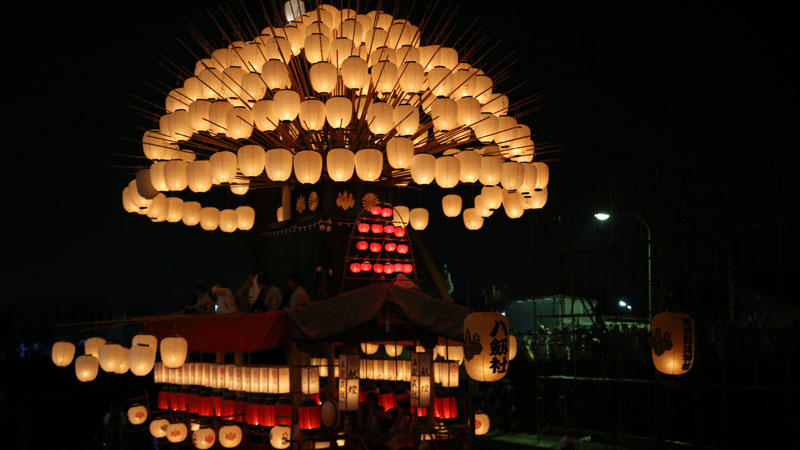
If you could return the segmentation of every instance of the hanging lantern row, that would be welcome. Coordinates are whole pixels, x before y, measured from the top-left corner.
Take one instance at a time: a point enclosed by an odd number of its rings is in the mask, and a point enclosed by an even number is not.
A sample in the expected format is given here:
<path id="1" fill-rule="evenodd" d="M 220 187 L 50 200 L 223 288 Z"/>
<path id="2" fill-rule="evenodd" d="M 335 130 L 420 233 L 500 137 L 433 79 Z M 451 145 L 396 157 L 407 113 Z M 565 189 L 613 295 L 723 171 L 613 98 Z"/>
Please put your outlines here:
<path id="1" fill-rule="evenodd" d="M 228 424 L 220 427 L 217 433 L 213 428 L 199 428 L 191 431 L 192 435 L 191 440 L 196 449 L 211 449 L 218 440 L 221 447 L 226 448 L 233 448 L 237 447 L 241 444 L 243 437 L 242 429 L 238 425 L 232 424 Z M 149 429 L 151 436 L 158 439 L 165 438 L 171 443 L 180 443 L 185 441 L 189 435 L 189 427 L 183 422 L 171 423 L 166 419 L 155 419 L 149 423 Z"/>
<path id="2" fill-rule="evenodd" d="M 81 355 L 75 358 L 75 367 L 76 377 L 82 382 L 93 381 L 101 368 L 104 372 L 119 374 L 124 374 L 129 371 L 137 376 L 145 376 L 153 369 L 158 351 L 158 341 L 155 336 L 147 335 L 136 335 L 133 339 L 130 349 L 107 341 L 99 336 L 86 339 L 84 346 L 85 355 Z M 160 348 L 161 358 L 165 365 L 172 367 L 179 367 L 185 359 L 188 351 L 188 344 L 185 339 L 178 337 L 170 337 L 162 340 Z M 53 344 L 51 351 L 51 359 L 56 366 L 65 367 L 71 363 L 76 349 L 74 344 L 64 341 L 60 341 Z"/>
<path id="3" fill-rule="evenodd" d="M 290 381 L 289 368 L 285 366 L 239 366 L 231 364 L 199 363 L 184 363 L 180 368 L 168 368 L 161 364 L 156 364 L 154 371 L 154 382 L 185 386 L 201 386 L 216 389 L 225 389 L 229 391 L 240 392 L 272 394 L 284 394 L 290 392 Z M 319 392 L 318 376 L 303 384 L 303 394 L 313 394 Z"/>
<path id="4" fill-rule="evenodd" d="M 400 273 L 409 274 L 414 272 L 414 266 L 409 263 L 381 263 L 377 262 L 373 263 L 369 261 L 365 261 L 361 262 L 352 262 L 349 267 L 351 273 L 355 274 L 362 273 L 373 272 L 376 274 L 384 274 L 388 275 L 396 273 Z"/>
<path id="5" fill-rule="evenodd" d="M 380 182 L 403 186 L 410 181 L 421 186 L 434 183 L 447 190 L 461 183 L 501 184 L 505 190 L 519 190 L 527 173 L 540 180 L 544 163 L 533 161 L 535 148 L 530 128 L 509 115 L 509 97 L 499 92 L 488 74 L 460 59 L 457 49 L 436 45 L 423 45 L 419 28 L 408 21 L 376 10 L 366 14 L 322 4 L 316 10 L 296 15 L 284 27 L 267 27 L 251 41 L 232 41 L 229 46 L 208 52 L 207 57 L 197 61 L 192 75 L 168 94 L 157 127 L 145 132 L 142 139 L 143 153 L 153 163 L 137 173 L 136 195 L 151 202 L 162 192 L 189 190 L 203 193 L 216 186 L 229 186 L 233 193 L 243 195 L 253 183 L 270 187 L 276 183 L 317 184 L 324 172 L 331 181 L 344 182 L 356 177 L 363 182 Z M 454 200 L 445 209 L 449 218 L 457 216 Z M 137 212 L 150 207 L 136 197 Z M 546 187 L 546 181 L 536 181 L 536 191 Z"/>

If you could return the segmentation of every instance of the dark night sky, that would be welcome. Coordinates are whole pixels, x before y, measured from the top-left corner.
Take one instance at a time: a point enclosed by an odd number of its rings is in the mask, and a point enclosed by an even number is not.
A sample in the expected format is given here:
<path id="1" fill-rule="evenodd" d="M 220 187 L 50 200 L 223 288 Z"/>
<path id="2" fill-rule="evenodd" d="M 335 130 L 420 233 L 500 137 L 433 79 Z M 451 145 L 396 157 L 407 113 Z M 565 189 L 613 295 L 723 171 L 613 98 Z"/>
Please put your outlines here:
<path id="1" fill-rule="evenodd" d="M 494 277 L 515 286 L 518 296 L 537 292 L 536 281 L 526 276 L 533 266 L 534 243 L 545 239 L 532 231 L 536 220 L 556 225 L 564 211 L 586 211 L 586 223 L 575 223 L 575 247 L 594 247 L 598 235 L 609 237 L 589 221 L 593 206 L 608 204 L 609 178 L 626 179 L 645 189 L 658 167 L 662 176 L 677 181 L 681 173 L 700 180 L 718 136 L 712 132 L 715 114 L 742 110 L 752 137 L 773 132 L 785 136 L 796 117 L 786 113 L 798 99 L 794 16 L 780 10 L 665 6 L 594 4 L 585 9 L 542 2 L 505 2 L 461 3 L 460 20 L 466 23 L 479 14 L 486 33 L 501 42 L 502 51 L 516 50 L 520 61 L 515 80 L 527 79 L 529 88 L 547 93 L 549 105 L 528 119 L 538 139 L 563 143 L 562 161 L 551 165 L 550 203 L 544 211 L 512 224 L 507 219 L 492 219 L 479 235 L 465 233 L 461 224 L 431 226 L 429 244 L 437 260 L 455 265 L 459 275 L 480 273 L 486 279 Z M 2 302 L 28 298 L 90 296 L 173 296 L 183 293 L 192 283 L 226 278 L 236 285 L 252 264 L 242 234 L 226 235 L 151 223 L 123 212 L 119 193 L 128 180 L 123 170 L 108 167 L 119 160 L 108 154 L 139 152 L 139 147 L 123 138 L 139 137 L 137 117 L 125 106 L 134 102 L 132 94 L 155 97 L 143 84 L 154 77 L 167 78 L 155 61 L 159 52 L 181 61 L 189 61 L 174 37 L 187 37 L 187 22 L 208 24 L 200 5 L 210 2 L 165 1 L 88 4 L 19 2 L 4 33 L 6 73 L 12 77 L 4 83 L 7 129 L 2 187 L 4 194 Z M 772 156 L 764 138 L 747 143 L 755 160 Z M 620 196 L 623 207 L 632 207 L 642 200 Z M 789 153 L 781 154 L 782 170 L 788 173 Z M 768 171 L 770 164 L 763 163 L 752 171 Z M 620 233 L 637 233 L 621 225 Z"/>

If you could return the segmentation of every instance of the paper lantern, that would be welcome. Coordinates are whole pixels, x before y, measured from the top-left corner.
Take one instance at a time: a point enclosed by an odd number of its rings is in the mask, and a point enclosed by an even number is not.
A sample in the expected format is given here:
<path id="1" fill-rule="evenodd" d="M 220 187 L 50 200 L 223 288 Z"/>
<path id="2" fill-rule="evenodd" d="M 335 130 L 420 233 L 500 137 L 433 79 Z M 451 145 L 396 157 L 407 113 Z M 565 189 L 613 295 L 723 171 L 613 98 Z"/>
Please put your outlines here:
<path id="1" fill-rule="evenodd" d="M 549 168 L 546 163 L 538 162 L 532 163 L 536 170 L 536 189 L 542 189 L 546 188 L 549 182 Z"/>
<path id="2" fill-rule="evenodd" d="M 210 156 L 209 160 L 211 169 L 212 178 L 216 180 L 217 183 L 223 183 L 232 181 L 236 177 L 237 163 L 237 158 L 236 154 L 230 151 L 218 151 Z"/>
<path id="3" fill-rule="evenodd" d="M 276 109 L 274 100 L 260 100 L 253 105 L 252 112 L 253 121 L 256 128 L 261 131 L 274 131 L 280 121 L 280 118 Z"/>
<path id="4" fill-rule="evenodd" d="M 333 65 L 338 68 L 341 68 L 342 63 L 348 58 L 357 53 L 357 49 L 354 45 L 354 42 L 350 39 L 346 37 L 338 37 L 331 42 L 330 54 Z"/>
<path id="5" fill-rule="evenodd" d="M 395 236 L 399 238 L 404 236 L 405 230 L 401 228 L 408 225 L 410 217 L 410 211 L 407 206 L 399 205 L 394 206 L 394 214 L 392 222 L 394 226 L 399 228 L 395 228 Z M 398 235 L 399 231 L 402 230 L 403 235 Z"/>
<path id="6" fill-rule="evenodd" d="M 462 345 L 440 345 L 436 347 L 436 351 L 438 355 L 447 360 L 456 362 L 458 364 L 462 364 L 464 357 L 464 351 Z"/>
<path id="7" fill-rule="evenodd" d="M 255 212 L 253 208 L 249 206 L 244 205 L 236 208 L 236 215 L 237 229 L 245 231 L 252 229 L 255 219 Z"/>
<path id="8" fill-rule="evenodd" d="M 478 181 L 481 173 L 481 155 L 474 151 L 461 151 L 453 156 L 460 161 L 460 166 L 459 181 L 463 183 L 472 183 Z"/>
<path id="9" fill-rule="evenodd" d="M 545 187 L 544 189 L 537 191 L 531 193 L 531 197 L 526 199 L 525 204 L 526 209 L 540 209 L 546 204 L 548 195 L 548 189 Z"/>
<path id="10" fill-rule="evenodd" d="M 271 90 L 286 89 L 291 88 L 291 80 L 289 74 L 288 67 L 286 63 L 278 59 L 273 59 L 265 62 L 262 69 L 262 78 L 267 87 Z"/>
<path id="11" fill-rule="evenodd" d="M 471 97 L 464 97 L 459 99 L 456 101 L 457 107 L 457 123 L 458 125 L 470 127 L 479 122 L 481 119 L 480 103 L 475 99 Z"/>
<path id="12" fill-rule="evenodd" d="M 322 167 L 322 158 L 318 151 L 310 150 L 304 150 L 298 152 L 294 155 L 294 159 L 293 163 L 295 176 L 300 183 L 309 184 L 316 183 L 320 178 Z"/>
<path id="13" fill-rule="evenodd" d="M 399 83 L 400 89 L 407 93 L 417 93 L 423 91 L 425 88 L 425 76 L 423 67 L 417 62 L 411 61 L 403 63 L 399 70 Z"/>
<path id="14" fill-rule="evenodd" d="M 394 89 L 398 81 L 398 69 L 391 61 L 383 60 L 372 66 L 370 70 L 371 74 L 371 80 L 376 92 L 380 94 L 391 93 Z"/>
<path id="15" fill-rule="evenodd" d="M 463 344 L 466 370 L 469 376 L 476 381 L 489 382 L 497 381 L 503 378 L 508 370 L 509 351 L 508 344 L 509 329 L 506 317 L 498 313 L 492 312 L 479 312 L 470 314 L 464 319 L 463 330 L 464 337 Z"/>
<path id="16" fill-rule="evenodd" d="M 234 139 L 246 139 L 251 136 L 253 128 L 253 117 L 250 109 L 242 106 L 237 106 L 226 113 L 226 125 L 227 129 L 225 133 L 228 136 Z"/>
<path id="17" fill-rule="evenodd" d="M 166 197 L 163 193 L 159 193 L 153 200 L 151 204 L 146 213 L 148 217 L 157 222 L 165 221 L 168 207 L 168 201 Z"/>
<path id="18" fill-rule="evenodd" d="M 328 124 L 333 128 L 345 128 L 350 124 L 353 111 L 353 106 L 351 100 L 345 97 L 330 97 L 325 104 L 325 114 Z"/>
<path id="19" fill-rule="evenodd" d="M 248 177 L 255 177 L 260 175 L 264 170 L 264 164 L 265 152 L 264 148 L 258 145 L 245 145 L 238 150 L 237 155 L 237 162 L 239 170 L 244 175 Z"/>
<path id="20" fill-rule="evenodd" d="M 309 367 L 305 367 L 301 368 L 301 390 L 303 394 L 310 395 L 319 393 L 319 368 L 314 366 Z"/>
<path id="21" fill-rule="evenodd" d="M 224 232 L 229 233 L 236 231 L 238 223 L 237 217 L 235 211 L 231 209 L 225 209 L 220 211 L 219 218 L 219 229 Z"/>
<path id="22" fill-rule="evenodd" d="M 143 152 L 148 159 L 155 160 L 163 159 L 163 155 L 172 143 L 157 130 L 149 130 L 144 133 L 142 140 Z"/>
<path id="23" fill-rule="evenodd" d="M 358 355 L 352 355 L 342 354 L 339 360 L 339 374 L 338 403 L 340 411 L 353 411 L 358 409 L 359 391 L 359 368 L 360 364 Z"/>
<path id="24" fill-rule="evenodd" d="M 181 337 L 168 337 L 161 340 L 160 347 L 160 353 L 161 359 L 165 367 L 170 368 L 177 368 L 184 364 L 188 351 L 188 344 L 187 340 Z"/>
<path id="25" fill-rule="evenodd" d="M 400 356 L 403 352 L 404 348 L 404 346 L 399 344 L 387 344 L 383 346 L 386 353 L 389 357 L 396 357 Z"/>
<path id="26" fill-rule="evenodd" d="M 376 181 L 380 177 L 383 166 L 383 156 L 382 152 L 376 149 L 363 149 L 356 152 L 354 159 L 356 175 L 363 181 Z"/>
<path id="27" fill-rule="evenodd" d="M 289 150 L 281 148 L 277 148 L 268 150 L 265 155 L 265 166 L 267 175 L 271 181 L 285 181 L 290 177 L 292 172 L 293 156 Z"/>
<path id="28" fill-rule="evenodd" d="M 164 179 L 169 189 L 173 191 L 182 191 L 188 186 L 187 169 L 187 162 L 180 160 L 171 160 L 166 162 L 164 170 Z"/>
<path id="29" fill-rule="evenodd" d="M 185 225 L 190 226 L 194 226 L 200 223 L 202 206 L 198 202 L 191 201 L 187 202 L 184 202 L 183 206 L 182 221 Z"/>
<path id="30" fill-rule="evenodd" d="M 431 401 L 431 385 L 432 381 L 431 352 L 426 352 L 422 353 L 416 352 L 411 354 L 410 402 L 413 407 L 426 407 L 430 405 Z"/>
<path id="31" fill-rule="evenodd" d="M 486 186 L 492 186 L 498 184 L 500 181 L 502 169 L 502 158 L 498 156 L 488 156 L 484 155 L 481 159 L 481 170 L 479 179 L 482 184 Z"/>
<path id="32" fill-rule="evenodd" d="M 397 134 L 401 136 L 409 136 L 414 134 L 419 127 L 419 107 L 408 104 L 400 104 L 395 107 L 393 114 L 393 120 L 396 125 Z"/>
<path id="33" fill-rule="evenodd" d="M 142 405 L 135 405 L 128 408 L 127 413 L 127 417 L 129 422 L 133 425 L 140 425 L 145 422 L 148 416 L 148 411 L 146 407 Z"/>
<path id="34" fill-rule="evenodd" d="M 232 448 L 236 447 L 240 445 L 242 441 L 242 432 L 241 428 L 237 425 L 228 425 L 220 427 L 218 436 L 220 445 L 224 448 Z"/>
<path id="35" fill-rule="evenodd" d="M 168 420 L 164 419 L 157 419 L 150 422 L 149 429 L 152 436 L 156 438 L 162 438 L 166 437 L 167 433 L 167 429 L 170 424 Z"/>
<path id="36" fill-rule="evenodd" d="M 659 372 L 669 375 L 682 375 L 687 373 L 691 370 L 695 354 L 695 327 L 693 318 L 689 314 L 673 312 L 662 312 L 653 317 L 651 328 L 651 352 L 654 366 Z"/>
<path id="37" fill-rule="evenodd" d="M 531 163 L 523 163 L 521 165 L 523 169 L 523 178 L 521 183 L 518 189 L 522 194 L 530 194 L 535 191 L 536 184 L 537 178 L 537 174 L 535 166 Z"/>
<path id="38" fill-rule="evenodd" d="M 309 72 L 309 78 L 312 88 L 319 93 L 330 93 L 335 89 L 337 82 L 337 77 L 338 73 L 336 67 L 332 64 L 328 62 L 317 62 L 310 67 Z"/>
<path id="39" fill-rule="evenodd" d="M 363 59 L 357 56 L 350 56 L 342 62 L 341 69 L 342 81 L 346 88 L 351 89 L 360 89 L 368 87 L 369 83 L 368 63 Z"/>
<path id="40" fill-rule="evenodd" d="M 273 105 L 278 118 L 281 121 L 291 121 L 295 119 L 299 113 L 300 101 L 299 94 L 293 90 L 279 90 L 273 93 Z"/>
<path id="41" fill-rule="evenodd" d="M 412 227 L 416 230 L 423 230 L 427 227 L 429 220 L 429 213 L 427 209 L 423 208 L 415 208 L 410 211 L 410 223 Z"/>
<path id="42" fill-rule="evenodd" d="M 504 191 L 502 197 L 502 204 L 507 216 L 512 219 L 519 218 L 524 214 L 525 208 L 525 200 L 521 193 L 517 192 L 510 192 Z"/>
<path id="43" fill-rule="evenodd" d="M 462 215 L 465 226 L 468 230 L 478 230 L 482 227 L 483 223 L 483 218 L 480 214 L 479 211 L 474 208 L 468 208 L 463 211 Z"/>
<path id="44" fill-rule="evenodd" d="M 429 184 L 434 180 L 436 173 L 436 158 L 432 155 L 423 153 L 414 155 L 410 167 L 411 175 L 414 182 L 420 185 Z"/>
<path id="45" fill-rule="evenodd" d="M 154 367 L 157 349 L 157 344 L 149 341 L 143 341 L 137 342 L 135 338 L 132 344 L 128 355 L 128 359 L 130 370 L 135 376 L 143 376 L 148 374 Z"/>
<path id="46" fill-rule="evenodd" d="M 490 113 L 481 113 L 480 117 L 476 122 L 471 125 L 471 127 L 476 137 L 480 142 L 485 143 L 493 142 L 496 139 L 498 130 L 498 121 L 497 117 Z"/>
<path id="47" fill-rule="evenodd" d="M 210 161 L 206 160 L 197 160 L 188 164 L 187 169 L 187 178 L 189 189 L 193 192 L 206 192 L 212 188 L 212 174 Z"/>
<path id="48" fill-rule="evenodd" d="M 188 435 L 188 427 L 183 423 L 175 423 L 173 424 L 169 424 L 166 429 L 166 437 L 169 442 L 174 443 L 178 443 L 184 441 Z"/>
<path id="49" fill-rule="evenodd" d="M 517 352 L 517 338 L 512 334 L 513 335 L 509 335 L 509 361 L 515 359 Z"/>
<path id="50" fill-rule="evenodd" d="M 384 102 L 373 102 L 368 106 L 366 118 L 370 131 L 377 135 L 383 135 L 389 133 L 393 127 L 393 117 L 394 111 L 391 105 Z"/>
<path id="51" fill-rule="evenodd" d="M 325 123 L 325 105 L 322 101 L 314 99 L 310 99 L 303 101 L 300 105 L 298 118 L 302 127 L 307 130 L 321 130 Z"/>
<path id="52" fill-rule="evenodd" d="M 92 337 L 85 340 L 84 345 L 84 353 L 87 355 L 91 355 L 95 357 L 99 357 L 99 348 L 106 343 L 105 339 L 97 337 Z"/>
<path id="53" fill-rule="evenodd" d="M 291 429 L 287 426 L 275 426 L 270 429 L 269 437 L 270 435 L 270 443 L 273 448 L 280 450 L 287 449 L 291 444 Z"/>
<path id="54" fill-rule="evenodd" d="M 381 234 L 385 231 L 383 231 L 383 226 L 379 224 L 373 224 L 372 223 L 371 228 L 372 233 L 377 234 Z"/>
<path id="55" fill-rule="evenodd" d="M 410 167 L 414 154 L 414 147 L 411 139 L 403 137 L 396 137 L 388 140 L 386 147 L 386 152 L 387 160 L 392 167 L 396 169 L 406 169 Z"/>
<path id="56" fill-rule="evenodd" d="M 442 206 L 443 212 L 446 217 L 457 217 L 461 212 L 462 204 L 462 200 L 460 196 L 455 194 L 445 195 L 442 199 Z"/>
<path id="57" fill-rule="evenodd" d="M 516 190 L 524 180 L 524 168 L 520 163 L 514 162 L 504 162 L 501 166 L 501 173 L 500 182 L 503 188 L 507 190 Z"/>
<path id="58" fill-rule="evenodd" d="M 216 230 L 219 224 L 219 217 L 220 213 L 218 209 L 213 207 L 203 207 L 201 210 L 200 222 L 201 228 L 205 231 L 212 231 Z"/>
<path id="59" fill-rule="evenodd" d="M 488 415 L 482 412 L 477 411 L 474 418 L 475 434 L 479 436 L 484 435 L 490 430 L 490 420 Z"/>
<path id="60" fill-rule="evenodd" d="M 361 342 L 360 347 L 362 352 L 367 355 L 371 355 L 376 353 L 380 347 L 380 345 L 367 342 Z"/>
<path id="61" fill-rule="evenodd" d="M 452 78 L 450 75 L 450 70 L 443 67 L 434 67 L 428 71 L 425 82 L 425 86 L 428 91 L 430 91 L 433 97 L 437 97 L 444 98 L 448 96 L 452 90 Z"/>
<path id="62" fill-rule="evenodd" d="M 71 363 L 74 357 L 76 349 L 75 345 L 73 343 L 65 341 L 59 341 L 54 343 L 51 349 L 51 359 L 54 364 L 59 367 L 66 367 Z"/>
<path id="63" fill-rule="evenodd" d="M 444 156 L 436 159 L 435 176 L 436 181 L 439 186 L 446 189 L 451 188 L 457 185 L 460 177 L 460 163 L 458 159 L 452 156 Z"/>
<path id="64" fill-rule="evenodd" d="M 117 344 L 108 344 L 108 343 L 101 346 L 98 351 L 99 355 L 98 358 L 100 366 L 104 372 L 114 372 L 117 367 L 121 364 L 123 356 L 124 356 L 123 347 Z"/>
<path id="65" fill-rule="evenodd" d="M 230 192 L 236 195 L 245 195 L 249 191 L 250 183 L 249 179 L 240 177 L 237 177 L 229 184 Z"/>
<path id="66" fill-rule="evenodd" d="M 84 382 L 90 382 L 96 378 L 98 371 L 99 363 L 97 358 L 91 355 L 81 355 L 75 359 L 75 373 L 79 381 Z"/>
<path id="67" fill-rule="evenodd" d="M 179 198 L 175 197 L 167 197 L 167 214 L 166 218 L 167 222 L 174 223 L 180 222 L 182 218 L 183 208 L 183 200 Z"/>
<path id="68" fill-rule="evenodd" d="M 433 120 L 434 130 L 441 131 L 448 131 L 458 127 L 458 108 L 456 102 L 449 98 L 436 98 L 431 105 L 431 112 L 430 114 Z"/>
<path id="69" fill-rule="evenodd" d="M 153 186 L 150 175 L 150 169 L 144 169 L 137 171 L 136 180 L 137 191 L 139 195 L 147 199 L 152 199 L 158 194 L 158 190 Z"/>
<path id="70" fill-rule="evenodd" d="M 235 106 L 227 101 L 215 101 L 210 107 L 209 113 L 210 119 L 209 117 L 210 124 L 209 131 L 213 134 L 225 134 L 227 129 L 227 124 L 228 112 L 232 110 Z"/>
<path id="71" fill-rule="evenodd" d="M 216 441 L 216 434 L 212 428 L 201 428 L 192 432 L 192 442 L 194 446 L 198 449 L 204 450 L 209 449 L 213 447 Z"/>

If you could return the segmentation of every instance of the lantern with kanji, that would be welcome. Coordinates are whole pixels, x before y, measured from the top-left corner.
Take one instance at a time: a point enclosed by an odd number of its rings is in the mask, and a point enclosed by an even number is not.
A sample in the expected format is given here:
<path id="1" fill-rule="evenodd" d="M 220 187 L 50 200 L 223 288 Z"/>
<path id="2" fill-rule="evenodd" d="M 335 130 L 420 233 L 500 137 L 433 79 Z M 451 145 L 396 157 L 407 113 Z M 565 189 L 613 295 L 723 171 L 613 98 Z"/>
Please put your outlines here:
<path id="1" fill-rule="evenodd" d="M 350 411 L 357 410 L 359 401 L 359 368 L 360 364 L 358 355 L 342 355 L 339 360 L 339 390 L 338 394 L 339 406 L 339 411 Z"/>
<path id="2" fill-rule="evenodd" d="M 496 312 L 476 312 L 468 315 L 465 319 L 463 325 L 463 342 L 465 365 L 468 375 L 476 381 L 489 382 L 497 381 L 503 378 L 508 371 L 509 351 L 509 329 L 506 317 Z"/>
<path id="3" fill-rule="evenodd" d="M 130 423 L 134 425 L 139 425 L 145 422 L 148 416 L 148 412 L 146 407 L 142 405 L 134 405 L 129 408 L 127 412 L 127 416 Z"/>
<path id="4" fill-rule="evenodd" d="M 411 356 L 410 399 L 411 406 L 418 407 L 426 407 L 430 405 L 431 401 L 432 367 L 432 360 L 430 352 L 419 353 L 415 352 Z"/>
<path id="5" fill-rule="evenodd" d="M 651 331 L 651 350 L 654 366 L 660 372 L 670 375 L 682 375 L 690 371 L 693 363 L 695 348 L 695 333 L 694 322 L 691 316 L 685 313 L 663 312 L 653 316 Z"/>
<path id="6" fill-rule="evenodd" d="M 236 447 L 241 443 L 242 439 L 242 432 L 241 428 L 237 425 L 227 425 L 220 428 L 219 431 L 218 437 L 220 445 L 225 448 L 232 448 Z"/>
<path id="7" fill-rule="evenodd" d="M 291 429 L 286 426 L 275 426 L 270 429 L 270 443 L 273 448 L 281 450 L 288 448 L 291 444 Z"/>

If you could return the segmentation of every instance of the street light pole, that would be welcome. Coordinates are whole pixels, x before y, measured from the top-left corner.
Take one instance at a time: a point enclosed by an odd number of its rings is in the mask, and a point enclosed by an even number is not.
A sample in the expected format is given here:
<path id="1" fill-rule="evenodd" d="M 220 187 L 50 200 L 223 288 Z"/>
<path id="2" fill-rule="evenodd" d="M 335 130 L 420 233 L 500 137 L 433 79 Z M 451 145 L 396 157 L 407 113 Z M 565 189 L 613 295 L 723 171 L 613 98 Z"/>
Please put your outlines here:
<path id="1" fill-rule="evenodd" d="M 648 322 L 652 323 L 653 307 L 653 291 L 652 258 L 652 239 L 651 230 L 647 222 L 640 215 L 629 213 L 617 213 L 622 216 L 627 216 L 635 218 L 644 226 L 647 236 L 647 261 L 648 283 L 648 308 L 647 312 L 648 318 Z M 601 212 L 595 214 L 595 218 L 600 221 L 607 221 L 611 216 L 610 214 Z"/>

